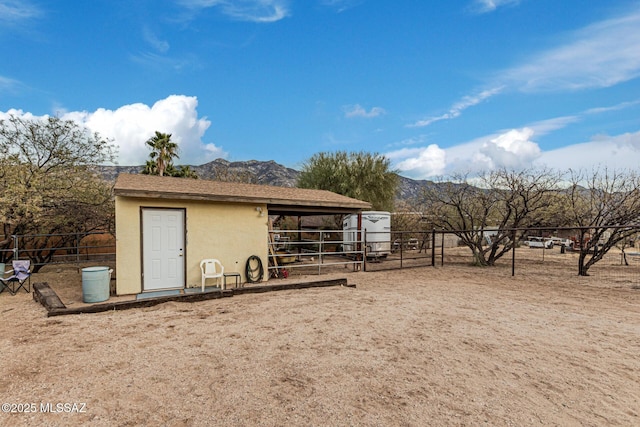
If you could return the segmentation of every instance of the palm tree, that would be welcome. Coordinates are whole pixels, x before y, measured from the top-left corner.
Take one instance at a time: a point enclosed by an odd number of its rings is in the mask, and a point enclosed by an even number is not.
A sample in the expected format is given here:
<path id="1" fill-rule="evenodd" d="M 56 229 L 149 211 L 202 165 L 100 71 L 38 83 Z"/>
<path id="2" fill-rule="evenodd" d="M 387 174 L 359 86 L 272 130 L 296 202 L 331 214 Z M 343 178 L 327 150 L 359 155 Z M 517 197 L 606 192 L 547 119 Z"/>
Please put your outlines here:
<path id="1" fill-rule="evenodd" d="M 152 160 L 156 159 L 157 172 L 159 176 L 163 176 L 168 165 L 172 164 L 173 158 L 179 158 L 177 153 L 178 145 L 171 140 L 171 134 L 167 134 L 155 131 L 155 135 L 146 141 L 146 145 L 152 150 L 150 156 Z"/>
<path id="2" fill-rule="evenodd" d="M 178 172 L 176 176 L 195 179 L 198 179 L 198 176 L 195 170 L 191 169 L 192 168 L 188 165 L 180 165 L 178 168 Z"/>
<path id="3" fill-rule="evenodd" d="M 153 160 L 147 160 L 144 168 L 141 173 L 143 174 L 150 175 L 156 175 L 157 173 L 157 165 L 155 161 Z"/>
<path id="4" fill-rule="evenodd" d="M 194 179 L 198 179 L 198 175 L 190 166 L 186 165 L 180 165 L 176 168 L 172 163 L 169 163 L 165 170 L 166 175 L 174 177 L 190 178 Z"/>

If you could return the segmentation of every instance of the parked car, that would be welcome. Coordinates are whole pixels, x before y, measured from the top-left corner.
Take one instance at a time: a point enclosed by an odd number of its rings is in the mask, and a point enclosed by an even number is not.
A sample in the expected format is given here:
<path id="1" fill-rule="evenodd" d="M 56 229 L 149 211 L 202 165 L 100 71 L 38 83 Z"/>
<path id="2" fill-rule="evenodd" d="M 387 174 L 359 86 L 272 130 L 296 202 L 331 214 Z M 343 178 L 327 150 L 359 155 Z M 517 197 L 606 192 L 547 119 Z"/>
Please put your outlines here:
<path id="1" fill-rule="evenodd" d="M 549 249 L 553 248 L 554 243 L 552 239 L 535 236 L 528 236 L 525 244 L 531 248 L 540 248 Z"/>
<path id="2" fill-rule="evenodd" d="M 418 239 L 416 238 L 410 238 L 407 244 L 409 249 L 413 249 L 414 250 L 418 249 L 419 243 Z"/>
<path id="3" fill-rule="evenodd" d="M 553 243 L 555 245 L 560 246 L 564 245 L 567 248 L 572 248 L 573 246 L 573 242 L 571 239 L 556 237 L 551 237 L 550 239 Z"/>

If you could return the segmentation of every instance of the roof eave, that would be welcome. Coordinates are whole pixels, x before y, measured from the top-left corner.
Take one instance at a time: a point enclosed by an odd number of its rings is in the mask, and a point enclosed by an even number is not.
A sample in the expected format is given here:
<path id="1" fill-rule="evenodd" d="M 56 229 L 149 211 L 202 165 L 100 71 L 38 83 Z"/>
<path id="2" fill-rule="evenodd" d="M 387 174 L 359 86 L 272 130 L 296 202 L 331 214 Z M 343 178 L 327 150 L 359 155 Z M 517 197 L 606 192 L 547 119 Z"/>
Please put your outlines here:
<path id="1" fill-rule="evenodd" d="M 330 210 L 340 213 L 359 211 L 372 208 L 370 204 L 362 201 L 354 202 L 326 202 L 315 200 L 310 201 L 306 200 L 257 197 L 228 195 L 209 195 L 198 193 L 172 192 L 160 192 L 144 190 L 122 189 L 115 189 L 114 194 L 119 197 L 148 198 L 181 200 L 204 201 L 235 203 L 243 203 L 266 204 L 270 210 L 285 211 L 307 211 L 311 212 L 315 209 Z"/>

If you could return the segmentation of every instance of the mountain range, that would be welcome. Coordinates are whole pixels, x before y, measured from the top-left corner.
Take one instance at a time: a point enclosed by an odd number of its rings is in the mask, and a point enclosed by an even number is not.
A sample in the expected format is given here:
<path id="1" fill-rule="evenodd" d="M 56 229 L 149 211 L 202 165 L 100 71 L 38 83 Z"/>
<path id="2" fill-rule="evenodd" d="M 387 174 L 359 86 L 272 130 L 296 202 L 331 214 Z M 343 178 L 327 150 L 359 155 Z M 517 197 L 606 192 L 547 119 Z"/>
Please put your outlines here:
<path id="1" fill-rule="evenodd" d="M 231 162 L 223 159 L 217 159 L 202 165 L 189 166 L 200 178 L 214 180 L 222 175 L 228 177 L 240 177 L 243 181 L 258 184 L 286 187 L 295 187 L 300 172 L 272 161 L 259 161 L 255 160 Z M 408 202 L 419 196 L 421 189 L 434 184 L 432 181 L 416 180 L 400 176 L 400 180 L 396 200 Z M 113 182 L 119 173 L 140 173 L 145 166 L 138 166 L 99 166 L 98 171 L 104 178 Z"/>

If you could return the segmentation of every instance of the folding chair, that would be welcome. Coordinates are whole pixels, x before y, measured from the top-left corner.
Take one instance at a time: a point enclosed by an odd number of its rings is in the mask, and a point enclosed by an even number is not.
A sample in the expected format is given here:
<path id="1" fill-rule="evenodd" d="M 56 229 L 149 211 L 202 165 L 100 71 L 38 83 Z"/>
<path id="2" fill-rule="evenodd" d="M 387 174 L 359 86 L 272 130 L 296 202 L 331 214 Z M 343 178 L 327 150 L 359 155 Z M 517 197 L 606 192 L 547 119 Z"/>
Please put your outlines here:
<path id="1" fill-rule="evenodd" d="M 223 280 L 224 268 L 219 260 L 215 259 L 205 259 L 201 261 L 200 266 L 202 274 L 202 293 L 205 289 L 205 282 L 207 278 L 216 278 L 216 286 L 220 280 L 221 284 L 221 289 L 224 289 L 224 284 Z"/>
<path id="2" fill-rule="evenodd" d="M 4 278 L 5 272 L 5 263 L 0 263 L 0 279 Z M 9 289 L 1 280 L 0 282 L 0 292 L 1 294 L 4 290 Z"/>
<path id="3" fill-rule="evenodd" d="M 8 271 L 7 273 L 13 273 L 10 277 L 0 278 L 0 282 L 4 289 L 4 288 L 8 289 L 11 294 L 14 295 L 22 288 L 25 292 L 30 293 L 30 278 L 31 274 L 30 269 L 30 260 L 14 260 L 12 262 L 13 270 Z"/>

